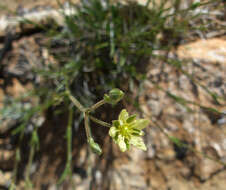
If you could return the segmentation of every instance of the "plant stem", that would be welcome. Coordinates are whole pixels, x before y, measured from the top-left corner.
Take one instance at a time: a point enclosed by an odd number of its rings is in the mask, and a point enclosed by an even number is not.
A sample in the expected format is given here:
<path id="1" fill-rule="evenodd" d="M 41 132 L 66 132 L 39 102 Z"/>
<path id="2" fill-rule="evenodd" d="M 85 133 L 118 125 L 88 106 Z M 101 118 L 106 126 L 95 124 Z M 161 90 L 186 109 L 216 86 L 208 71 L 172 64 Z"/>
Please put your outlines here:
<path id="1" fill-rule="evenodd" d="M 81 112 L 85 112 L 85 109 L 77 99 L 73 97 L 69 89 L 68 88 L 66 92 L 68 96 L 73 103 Z"/>
<path id="2" fill-rule="evenodd" d="M 88 109 L 89 113 L 91 111 L 97 110 L 96 109 L 106 103 L 106 101 L 104 100 L 102 100 L 98 102 L 92 106 Z"/>
<path id="3" fill-rule="evenodd" d="M 35 150 L 35 145 L 32 145 L 30 151 L 28 160 L 28 164 L 26 169 L 25 176 L 26 188 L 24 189 L 33 189 L 33 187 L 32 183 L 30 179 L 30 172 L 32 164 L 33 158 L 34 158 Z"/>
<path id="4" fill-rule="evenodd" d="M 69 116 L 68 121 L 67 132 L 66 136 L 67 140 L 67 161 L 71 166 L 72 156 L 72 130 L 73 114 L 73 108 L 70 108 L 69 111 Z"/>
<path id="5" fill-rule="evenodd" d="M 73 103 L 79 110 L 80 111 L 84 114 L 84 120 L 85 128 L 87 139 L 92 138 L 91 132 L 89 124 L 89 118 L 94 122 L 106 127 L 111 127 L 111 124 L 107 123 L 96 118 L 90 115 L 89 116 L 89 112 L 93 111 L 107 102 L 104 99 L 98 102 L 89 108 L 84 108 L 79 101 L 75 98 L 74 98 L 69 89 L 68 87 L 66 91 L 66 92 L 68 96 Z"/>
<path id="6" fill-rule="evenodd" d="M 88 114 L 84 112 L 84 117 L 85 129 L 87 137 L 87 139 L 88 139 L 92 138 L 91 133 L 91 131 L 89 125 L 89 119 Z"/>
<path id="7" fill-rule="evenodd" d="M 94 122 L 106 127 L 110 128 L 111 126 L 112 125 L 108 123 L 100 120 L 90 115 L 89 114 L 89 118 Z"/>
<path id="8" fill-rule="evenodd" d="M 65 168 L 58 182 L 57 181 L 57 185 L 59 185 L 67 178 L 65 177 L 69 176 L 71 181 L 72 171 L 72 130 L 73 114 L 73 108 L 70 108 L 69 110 L 69 114 L 67 128 L 66 132 L 67 146 L 67 159 Z"/>

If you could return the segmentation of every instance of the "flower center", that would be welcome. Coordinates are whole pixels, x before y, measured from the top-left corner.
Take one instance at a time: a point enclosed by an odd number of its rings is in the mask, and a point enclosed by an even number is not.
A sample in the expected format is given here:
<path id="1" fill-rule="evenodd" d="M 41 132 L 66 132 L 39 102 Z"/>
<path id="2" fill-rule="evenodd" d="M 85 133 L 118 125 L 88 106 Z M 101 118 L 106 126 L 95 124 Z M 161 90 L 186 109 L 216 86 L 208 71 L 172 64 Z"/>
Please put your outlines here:
<path id="1" fill-rule="evenodd" d="M 128 137 L 129 135 L 129 126 L 126 124 L 125 124 L 120 127 L 121 129 L 120 128 L 120 132 L 124 137 Z"/>

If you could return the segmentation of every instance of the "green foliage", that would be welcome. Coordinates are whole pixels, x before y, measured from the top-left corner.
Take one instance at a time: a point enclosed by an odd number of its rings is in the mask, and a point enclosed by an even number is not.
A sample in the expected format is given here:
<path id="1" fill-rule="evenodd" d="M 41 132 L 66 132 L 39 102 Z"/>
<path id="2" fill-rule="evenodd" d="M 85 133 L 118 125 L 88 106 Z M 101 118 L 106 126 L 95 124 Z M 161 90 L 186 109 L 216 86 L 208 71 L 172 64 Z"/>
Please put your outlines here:
<path id="1" fill-rule="evenodd" d="M 47 84 L 53 80 L 58 81 L 59 86 L 57 87 L 58 91 L 64 88 L 62 81 L 67 80 L 71 89 L 76 92 L 75 96 L 85 105 L 90 105 L 94 103 L 98 96 L 113 88 L 118 87 L 128 89 L 129 87 L 125 81 L 130 81 L 131 84 L 138 81 L 145 79 L 145 74 L 148 61 L 154 50 L 165 49 L 181 36 L 185 33 L 186 17 L 184 12 L 183 15 L 184 20 L 180 20 L 182 14 L 170 15 L 174 7 L 167 8 L 163 2 L 159 5 L 155 5 L 151 8 L 132 2 L 127 4 L 117 3 L 110 3 L 106 0 L 92 0 L 90 1 L 83 1 L 78 5 L 71 5 L 71 9 L 75 9 L 75 13 L 71 15 L 65 15 L 65 25 L 62 31 L 57 35 L 52 37 L 50 47 L 57 60 L 61 62 L 56 65 L 52 64 L 40 72 L 47 78 Z M 59 46 L 63 50 L 55 54 L 53 49 Z M 165 36 L 166 33 L 172 35 L 172 37 Z M 56 89 L 56 84 L 52 84 Z"/>
<path id="2" fill-rule="evenodd" d="M 41 82 L 34 84 L 34 91 L 30 94 L 30 98 L 38 99 L 33 103 L 24 101 L 24 98 L 14 100 L 9 98 L 5 103 L 4 109 L 0 110 L 0 123 L 9 120 L 15 120 L 19 123 L 15 129 L 13 134 L 19 134 L 21 140 L 29 124 L 33 124 L 30 142 L 31 149 L 29 155 L 26 177 L 27 186 L 32 187 L 29 176 L 32 161 L 39 146 L 39 140 L 37 127 L 32 120 L 40 116 L 50 107 L 55 114 L 69 112 L 68 125 L 66 130 L 67 150 L 67 159 L 64 171 L 59 180 L 60 185 L 72 172 L 72 126 L 73 120 L 78 119 L 73 117 L 73 113 L 72 103 L 77 107 L 76 112 L 82 112 L 81 118 L 84 118 L 87 140 L 92 151 L 100 155 L 102 151 L 99 145 L 95 142 L 90 129 L 89 119 L 102 126 L 110 127 L 109 134 L 123 152 L 127 150 L 133 145 L 143 150 L 147 149 L 141 137 L 144 135 L 142 129 L 148 125 L 149 121 L 144 119 L 136 119 L 135 115 L 129 116 L 126 110 L 122 110 L 117 120 L 110 124 L 100 120 L 91 115 L 92 112 L 105 103 L 116 104 L 123 98 L 124 94 L 121 90 L 115 88 L 125 89 L 126 91 L 133 90 L 134 85 L 140 85 L 146 77 L 146 69 L 149 61 L 153 56 L 154 50 L 167 50 L 180 43 L 180 40 L 187 35 L 186 31 L 190 30 L 189 19 L 194 18 L 197 16 L 189 12 L 196 9 L 203 3 L 193 3 L 186 9 L 180 9 L 181 0 L 172 0 L 171 5 L 167 7 L 166 2 L 162 0 L 158 5 L 153 1 L 148 1 L 146 7 L 133 2 L 128 2 L 128 4 L 116 3 L 111 3 L 107 0 L 92 0 L 88 1 L 82 0 L 79 5 L 70 5 L 75 9 L 75 13 L 71 15 L 64 15 L 65 20 L 65 24 L 60 31 L 51 32 L 51 37 L 50 44 L 46 44 L 52 54 L 56 60 L 56 63 L 49 63 L 40 68 L 34 68 L 34 74 L 39 77 Z M 162 90 L 171 98 L 176 102 L 186 107 L 188 111 L 192 111 L 188 105 L 192 104 L 213 112 L 219 112 L 213 108 L 207 108 L 198 103 L 187 100 L 161 88 L 157 83 L 156 87 Z M 173 60 L 167 60 L 167 63 L 171 65 L 187 76 L 192 81 L 200 86 L 217 102 L 221 98 L 199 83 L 183 69 L 181 62 Z M 173 137 L 168 137 L 174 143 L 182 146 L 179 140 Z M 104 93 L 104 99 L 97 102 Z M 18 158 L 20 158 L 20 152 L 18 148 L 17 153 Z M 25 22 L 33 24 L 26 19 Z M 12 183 L 12 189 L 14 189 L 14 183 Z M 40 26 L 36 26 L 45 29 L 47 28 Z M 56 48 L 61 51 L 55 52 Z M 110 93 L 105 93 L 111 89 Z M 21 160 L 17 158 L 17 163 Z"/>

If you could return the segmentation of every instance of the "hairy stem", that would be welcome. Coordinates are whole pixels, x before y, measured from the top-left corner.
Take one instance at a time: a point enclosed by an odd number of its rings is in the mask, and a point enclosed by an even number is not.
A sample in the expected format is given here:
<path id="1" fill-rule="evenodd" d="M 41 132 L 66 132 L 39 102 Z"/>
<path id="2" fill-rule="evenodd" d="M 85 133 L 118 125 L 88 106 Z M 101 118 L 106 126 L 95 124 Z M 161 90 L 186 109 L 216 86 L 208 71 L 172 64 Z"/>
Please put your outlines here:
<path id="1" fill-rule="evenodd" d="M 89 108 L 88 111 L 93 111 L 97 109 L 99 107 L 106 103 L 106 101 L 104 100 L 102 100 L 98 102 Z"/>
<path id="2" fill-rule="evenodd" d="M 87 139 L 91 138 L 92 137 L 91 132 L 89 125 L 89 115 L 86 113 L 84 113 L 84 119 L 85 125 L 85 129 L 87 137 Z"/>
<path id="3" fill-rule="evenodd" d="M 85 112 L 85 109 L 78 100 L 74 97 L 72 95 L 69 89 L 68 88 L 66 92 L 68 96 L 73 103 L 81 112 Z"/>
<path id="4" fill-rule="evenodd" d="M 100 120 L 90 115 L 89 116 L 89 117 L 92 121 L 105 127 L 109 127 L 110 129 L 111 126 L 112 125 L 108 123 Z"/>

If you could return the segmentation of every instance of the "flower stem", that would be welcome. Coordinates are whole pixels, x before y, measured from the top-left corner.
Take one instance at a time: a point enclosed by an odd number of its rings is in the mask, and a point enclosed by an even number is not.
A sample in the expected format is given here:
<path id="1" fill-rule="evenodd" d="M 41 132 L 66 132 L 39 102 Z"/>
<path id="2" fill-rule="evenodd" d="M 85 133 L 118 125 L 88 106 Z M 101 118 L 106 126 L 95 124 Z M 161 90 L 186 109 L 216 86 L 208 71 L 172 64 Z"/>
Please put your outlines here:
<path id="1" fill-rule="evenodd" d="M 110 128 L 111 126 L 112 125 L 108 123 L 100 120 L 90 115 L 89 114 L 89 118 L 94 122 L 103 126 Z"/>
<path id="2" fill-rule="evenodd" d="M 85 112 L 85 109 L 78 100 L 74 97 L 72 95 L 69 89 L 67 89 L 66 92 L 68 96 L 73 103 L 81 112 Z"/>
<path id="3" fill-rule="evenodd" d="M 91 131 L 89 125 L 89 117 L 87 113 L 84 113 L 84 117 L 85 129 L 87 137 L 87 139 L 88 139 L 92 138 Z"/>
<path id="4" fill-rule="evenodd" d="M 88 109 L 89 113 L 91 111 L 97 110 L 96 109 L 106 103 L 106 101 L 104 99 L 100 101 L 95 104 Z"/>

